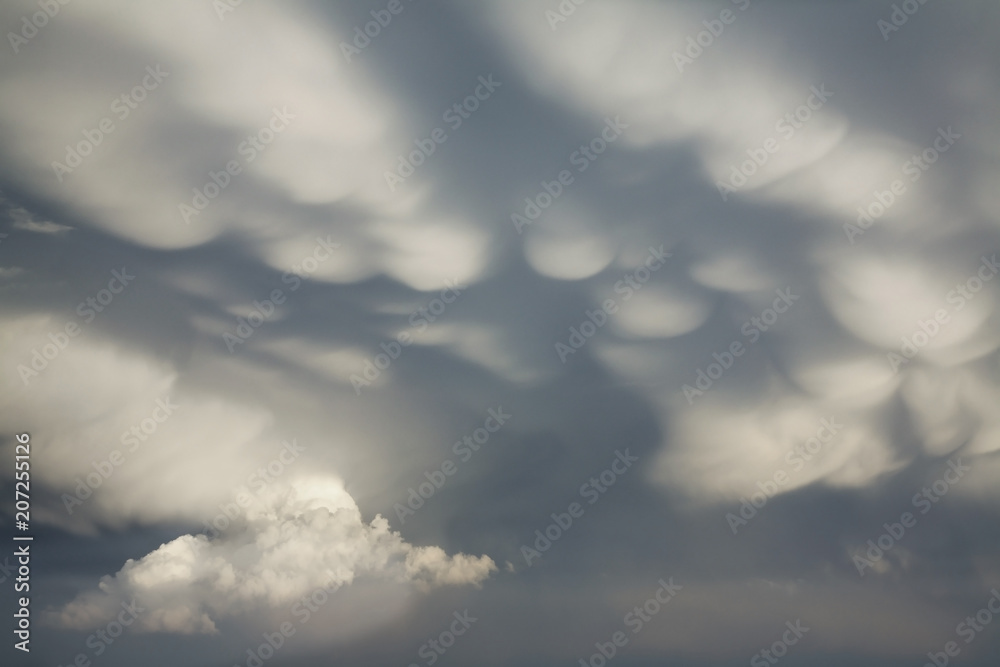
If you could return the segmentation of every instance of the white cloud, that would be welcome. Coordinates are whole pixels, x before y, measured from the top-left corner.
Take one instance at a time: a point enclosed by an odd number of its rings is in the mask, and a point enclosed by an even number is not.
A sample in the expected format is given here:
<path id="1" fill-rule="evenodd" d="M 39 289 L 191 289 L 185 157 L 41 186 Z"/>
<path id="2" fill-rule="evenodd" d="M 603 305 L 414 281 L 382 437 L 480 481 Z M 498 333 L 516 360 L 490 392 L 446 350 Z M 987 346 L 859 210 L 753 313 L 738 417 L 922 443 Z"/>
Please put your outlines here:
<path id="1" fill-rule="evenodd" d="M 13 220 L 12 228 L 35 233 L 50 234 L 57 234 L 71 230 L 72 227 L 55 223 L 48 220 L 36 220 L 29 211 L 23 208 L 15 208 L 10 211 L 10 215 Z"/>
<path id="2" fill-rule="evenodd" d="M 380 515 L 366 523 L 353 497 L 345 490 L 336 465 L 314 458 L 341 445 L 329 440 L 314 449 L 315 437 L 302 438 L 303 460 L 288 461 L 275 444 L 274 414 L 262 407 L 181 382 L 174 367 L 125 350 L 91 325 L 66 345 L 26 387 L 14 373 L 0 387 L 0 428 L 8 432 L 27 430 L 32 434 L 36 481 L 65 500 L 55 505 L 39 504 L 35 520 L 80 532 L 132 522 L 149 525 L 167 521 L 196 522 L 232 507 L 233 524 L 212 540 L 202 535 L 183 535 L 137 560 L 130 560 L 114 575 L 103 578 L 99 591 L 87 591 L 49 616 L 57 626 L 88 629 L 110 620 L 131 600 L 144 609 L 135 629 L 154 632 L 213 633 L 219 618 L 248 613 L 286 611 L 293 601 L 320 588 L 337 589 L 361 577 L 380 583 L 424 590 L 444 585 L 479 584 L 497 568 L 489 556 L 449 555 L 440 547 L 409 545 Z M 31 349 L 48 344 L 48 332 L 63 330 L 62 320 L 52 315 L 36 315 L 0 320 L 1 362 L 10 369 L 32 361 Z M 121 436 L 150 417 L 158 399 L 175 406 L 137 448 L 123 446 Z M 106 477 L 68 513 L 62 504 L 104 465 Z M 263 463 L 269 471 L 266 484 L 249 482 Z M 113 447 L 125 461 L 114 467 L 108 462 Z M 61 405 L 57 418 L 45 406 Z M 340 434 L 351 433 L 351 424 L 344 423 Z"/>
<path id="3" fill-rule="evenodd" d="M 488 556 L 448 555 L 440 547 L 414 547 L 388 528 L 388 522 L 381 516 L 366 524 L 355 502 L 335 477 L 323 476 L 299 480 L 279 489 L 272 487 L 261 505 L 250 505 L 240 526 L 211 539 L 203 535 L 184 535 L 164 545 L 137 561 L 129 559 L 117 574 L 102 578 L 99 591 L 87 591 L 48 617 L 57 625 L 85 630 L 112 618 L 124 601 L 143 609 L 134 627 L 141 632 L 216 633 L 216 619 L 261 610 L 285 607 L 319 588 L 336 589 L 351 584 L 357 576 L 380 579 L 424 589 L 445 585 L 479 584 L 498 568 Z"/>

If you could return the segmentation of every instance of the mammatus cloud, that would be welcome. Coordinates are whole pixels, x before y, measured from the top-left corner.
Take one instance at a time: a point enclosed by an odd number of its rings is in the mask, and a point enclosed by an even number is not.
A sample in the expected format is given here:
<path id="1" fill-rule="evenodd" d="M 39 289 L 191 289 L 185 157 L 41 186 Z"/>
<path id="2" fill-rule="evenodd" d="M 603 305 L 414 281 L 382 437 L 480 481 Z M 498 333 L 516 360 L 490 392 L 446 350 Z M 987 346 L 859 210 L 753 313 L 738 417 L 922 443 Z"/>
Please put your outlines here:
<path id="1" fill-rule="evenodd" d="M 137 561 L 129 559 L 117 574 L 103 578 L 97 591 L 87 592 L 49 615 L 52 622 L 66 628 L 87 629 L 113 618 L 123 603 L 133 602 L 140 611 L 135 628 L 141 631 L 192 634 L 217 632 L 215 621 L 223 617 L 267 609 L 285 608 L 319 588 L 333 590 L 352 583 L 356 577 L 369 577 L 412 585 L 422 590 L 444 585 L 479 584 L 498 568 L 489 556 L 448 555 L 440 547 L 415 547 L 390 530 L 387 520 L 377 515 L 371 523 L 366 523 L 353 499 L 339 481 L 329 476 L 297 481 L 283 490 L 272 491 L 261 506 L 249 508 L 242 523 L 212 540 L 204 535 L 185 535 L 165 544 Z"/>

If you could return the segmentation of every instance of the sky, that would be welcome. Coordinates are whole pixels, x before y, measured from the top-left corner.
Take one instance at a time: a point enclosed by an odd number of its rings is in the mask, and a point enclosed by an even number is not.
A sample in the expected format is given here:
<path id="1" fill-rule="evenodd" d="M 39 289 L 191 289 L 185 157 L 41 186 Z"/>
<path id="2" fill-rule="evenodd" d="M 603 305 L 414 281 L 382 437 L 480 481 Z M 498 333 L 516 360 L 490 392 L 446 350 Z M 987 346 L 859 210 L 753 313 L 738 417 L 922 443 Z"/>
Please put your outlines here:
<path id="1" fill-rule="evenodd" d="M 1000 339 L 1000 40 L 1000 7 L 991 2 L 825 2 L 594 0 L 135 1 L 10 0 L 0 15 L 0 460 L 4 665 L 256 667 L 467 665 L 537 667 L 994 665 L 1000 641 Z M 21 527 L 15 485 L 23 442 L 29 443 L 30 519 Z M 25 607 L 29 634 L 15 634 Z"/>

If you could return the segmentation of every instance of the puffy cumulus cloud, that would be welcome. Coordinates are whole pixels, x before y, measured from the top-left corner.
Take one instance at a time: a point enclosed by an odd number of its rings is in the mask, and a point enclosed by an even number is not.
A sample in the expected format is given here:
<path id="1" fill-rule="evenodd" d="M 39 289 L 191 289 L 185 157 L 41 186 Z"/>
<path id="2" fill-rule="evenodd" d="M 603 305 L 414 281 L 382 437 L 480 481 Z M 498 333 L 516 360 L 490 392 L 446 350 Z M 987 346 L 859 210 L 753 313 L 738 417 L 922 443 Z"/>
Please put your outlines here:
<path id="1" fill-rule="evenodd" d="M 259 503 L 249 506 L 240 525 L 211 540 L 204 535 L 185 535 L 163 545 L 139 560 L 128 560 L 119 572 L 100 581 L 100 591 L 88 591 L 48 615 L 49 621 L 66 628 L 89 629 L 112 618 L 125 602 L 141 609 L 135 628 L 141 631 L 193 634 L 217 632 L 216 620 L 229 616 L 285 607 L 318 589 L 334 590 L 352 583 L 358 577 L 386 580 L 423 589 L 448 585 L 478 585 L 497 569 L 489 556 L 448 555 L 439 547 L 414 547 L 388 528 L 388 521 L 378 515 L 368 524 L 338 478 L 316 476 L 271 488 Z"/>
<path id="2" fill-rule="evenodd" d="M 203 535 L 183 535 L 102 580 L 99 591 L 84 592 L 49 616 L 60 627 L 87 629 L 113 618 L 126 602 L 143 609 L 136 627 L 152 632 L 213 633 L 220 617 L 280 609 L 318 588 L 337 589 L 360 577 L 421 590 L 483 582 L 497 567 L 489 556 L 449 555 L 440 547 L 409 545 L 380 515 L 368 523 L 327 462 L 290 462 L 280 450 L 273 412 L 236 397 L 224 399 L 180 373 L 172 364 L 129 350 L 92 326 L 83 328 L 25 385 L 16 373 L 5 374 L 0 399 L 0 431 L 32 433 L 34 478 L 42 491 L 55 491 L 47 500 L 44 492 L 33 508 L 35 521 L 91 533 L 99 526 L 118 528 L 133 520 L 146 525 L 172 521 L 196 523 L 238 500 L 242 509 L 231 527 L 213 540 Z M 5 318 L 0 323 L 0 366 L 13 369 L 32 362 L 32 350 L 49 344 L 48 333 L 62 331 L 65 320 L 54 314 L 37 313 Z M 281 454 L 282 469 L 263 484 L 249 483 L 260 464 Z M 305 458 L 310 458 L 314 437 L 300 444 Z M 113 450 L 125 460 L 117 465 L 108 463 Z M 138 424 L 144 439 L 130 438 Z M 70 506 L 52 497 L 77 499 Z M 58 417 L 51 414 L 52 405 L 59 405 Z"/>

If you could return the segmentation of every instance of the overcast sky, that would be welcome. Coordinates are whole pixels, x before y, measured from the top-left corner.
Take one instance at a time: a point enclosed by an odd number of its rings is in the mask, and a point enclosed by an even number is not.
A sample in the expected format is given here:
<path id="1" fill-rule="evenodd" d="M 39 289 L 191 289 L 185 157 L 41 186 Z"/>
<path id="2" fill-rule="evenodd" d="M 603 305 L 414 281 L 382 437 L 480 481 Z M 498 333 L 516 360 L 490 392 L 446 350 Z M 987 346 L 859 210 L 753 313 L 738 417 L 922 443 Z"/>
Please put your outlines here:
<path id="1" fill-rule="evenodd" d="M 466 665 L 537 667 L 801 665 L 995 665 L 1000 640 L 1000 438 L 1000 39 L 1000 8 L 993 2 L 869 2 L 456 0 L 117 2 L 11 1 L 0 7 L 0 443 L 4 517 L 13 525 L 14 434 L 31 434 L 31 654 L 16 651 L 8 628 L 2 651 L 17 665 L 260 667 Z M 14 611 L 12 548 L 3 547 L 4 615 Z"/>

